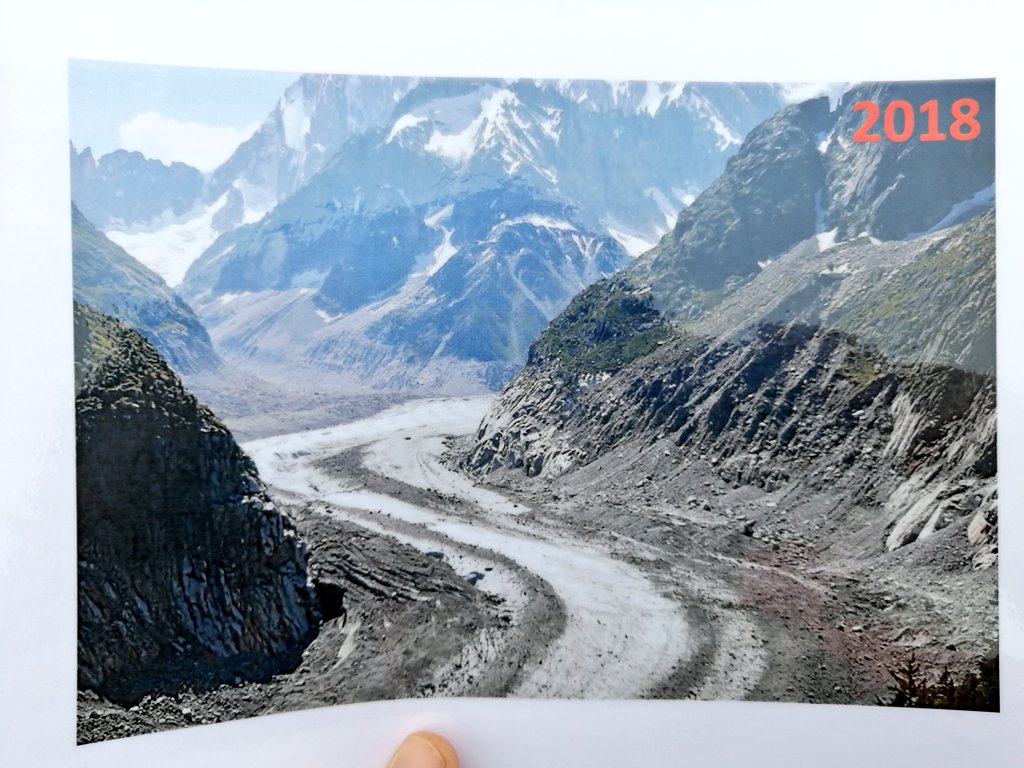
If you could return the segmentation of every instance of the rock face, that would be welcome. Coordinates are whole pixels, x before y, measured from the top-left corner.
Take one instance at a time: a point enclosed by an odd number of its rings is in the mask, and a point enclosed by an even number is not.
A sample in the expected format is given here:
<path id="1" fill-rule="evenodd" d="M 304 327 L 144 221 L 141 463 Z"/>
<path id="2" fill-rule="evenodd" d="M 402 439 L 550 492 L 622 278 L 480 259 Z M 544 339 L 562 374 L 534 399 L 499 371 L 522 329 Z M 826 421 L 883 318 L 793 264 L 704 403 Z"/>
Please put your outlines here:
<path id="1" fill-rule="evenodd" d="M 816 140 L 834 119 L 826 97 L 790 107 L 755 128 L 724 172 L 692 205 L 681 213 L 674 229 L 638 264 L 638 272 L 659 286 L 658 298 L 662 305 L 677 298 L 671 289 L 687 288 L 711 291 L 728 281 L 757 271 L 759 261 L 774 258 L 815 231 L 817 199 L 825 182 L 825 166 Z M 706 258 L 713 250 L 714 258 Z"/>
<path id="2" fill-rule="evenodd" d="M 914 141 L 898 142 L 853 143 L 847 139 L 864 121 L 864 112 L 839 110 L 826 147 L 828 229 L 837 228 L 838 239 L 843 240 L 868 232 L 884 241 L 911 237 L 940 225 L 948 226 L 962 220 L 972 211 L 991 205 L 995 146 L 995 116 L 993 81 L 952 81 L 940 83 L 926 82 L 859 85 L 843 99 L 849 107 L 864 99 L 879 104 L 882 110 L 899 98 L 917 106 L 936 100 L 941 131 L 949 133 L 953 106 L 962 99 L 972 99 L 980 105 L 976 119 L 983 130 L 973 141 L 952 140 L 925 142 L 915 140 L 925 129 L 926 120 L 919 111 Z M 971 197 L 987 190 L 975 201 Z"/>
<path id="3" fill-rule="evenodd" d="M 960 83 L 895 83 L 858 86 L 845 94 L 841 106 L 833 111 L 824 97 L 787 108 L 754 129 L 722 175 L 680 216 L 674 229 L 638 260 L 631 273 L 638 282 L 652 287 L 658 308 L 671 318 L 695 318 L 807 238 L 820 234 L 822 243 L 848 241 L 864 235 L 887 241 L 909 238 L 962 222 L 994 205 L 994 90 L 991 81 L 968 81 Z M 867 99 L 883 106 L 900 99 L 919 105 L 933 99 L 945 108 L 959 99 L 970 97 L 979 102 L 979 121 L 989 128 L 973 141 L 856 143 L 851 140 L 864 115 L 851 107 Z"/>
<path id="4" fill-rule="evenodd" d="M 588 288 L 537 338 L 524 372 L 503 391 L 481 426 L 468 465 L 479 472 L 510 469 L 537 476 L 567 473 L 628 442 L 698 457 L 729 483 L 839 494 L 841 506 L 870 508 L 886 520 L 885 536 L 871 545 L 875 552 L 901 548 L 962 520 L 976 568 L 995 561 L 997 517 L 996 484 L 994 211 L 976 215 L 993 205 L 992 88 L 991 84 L 862 86 L 845 97 L 846 108 L 830 113 L 824 100 L 793 107 L 755 129 L 723 175 L 684 214 L 657 247 L 615 277 Z M 850 106 L 862 99 L 950 102 L 953 95 L 978 99 L 988 135 L 958 155 L 950 148 L 853 145 Z M 889 207 L 905 187 L 901 218 Z"/>
<path id="5" fill-rule="evenodd" d="M 117 318 L 144 336 L 176 371 L 187 374 L 213 370 L 220 366 L 221 360 L 214 350 L 207 331 L 188 305 L 170 289 L 160 276 L 144 266 L 103 234 L 72 203 L 72 249 L 74 297 L 77 302 Z"/>
<path id="6" fill-rule="evenodd" d="M 211 202 L 229 191 L 238 197 L 238 210 L 226 224 L 234 226 L 243 222 L 242 210 L 267 211 L 307 183 L 350 138 L 385 125 L 398 101 L 419 82 L 415 78 L 314 75 L 303 75 L 285 91 L 275 107 L 252 137 L 242 143 L 232 156 L 211 174 L 205 193 L 206 201 Z"/>
<path id="7" fill-rule="evenodd" d="M 235 679 L 263 678 L 295 667 L 306 644 L 316 633 L 319 609 L 307 573 L 307 551 L 290 522 L 270 501 L 251 461 L 243 454 L 225 427 L 184 388 L 150 344 L 116 320 L 75 304 L 77 467 L 78 475 L 79 685 L 120 703 L 133 703 L 147 693 L 206 687 Z"/>

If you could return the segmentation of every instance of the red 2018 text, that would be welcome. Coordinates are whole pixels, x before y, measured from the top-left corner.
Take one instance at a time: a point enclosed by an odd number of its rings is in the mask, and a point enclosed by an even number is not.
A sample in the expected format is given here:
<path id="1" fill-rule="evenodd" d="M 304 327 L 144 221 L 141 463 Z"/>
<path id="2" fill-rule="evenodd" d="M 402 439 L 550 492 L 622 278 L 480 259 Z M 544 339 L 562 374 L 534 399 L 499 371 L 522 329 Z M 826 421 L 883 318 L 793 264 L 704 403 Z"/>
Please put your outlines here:
<path id="1" fill-rule="evenodd" d="M 887 140 L 897 143 L 906 142 L 914 137 L 916 113 L 913 104 L 904 100 L 895 100 L 887 106 L 883 114 L 879 105 L 871 101 L 862 101 L 853 106 L 854 111 L 865 111 L 865 122 L 855 131 L 853 139 L 855 143 L 874 143 L 882 141 L 883 134 L 872 132 L 881 116 L 884 136 Z M 977 100 L 965 98 L 954 101 L 950 108 L 951 122 L 948 127 L 948 137 L 957 141 L 969 141 L 977 138 L 981 133 L 981 125 L 977 119 L 980 108 Z M 926 129 L 917 138 L 923 142 L 946 141 L 947 134 L 940 130 L 940 110 L 938 100 L 929 100 L 916 111 L 925 117 Z"/>

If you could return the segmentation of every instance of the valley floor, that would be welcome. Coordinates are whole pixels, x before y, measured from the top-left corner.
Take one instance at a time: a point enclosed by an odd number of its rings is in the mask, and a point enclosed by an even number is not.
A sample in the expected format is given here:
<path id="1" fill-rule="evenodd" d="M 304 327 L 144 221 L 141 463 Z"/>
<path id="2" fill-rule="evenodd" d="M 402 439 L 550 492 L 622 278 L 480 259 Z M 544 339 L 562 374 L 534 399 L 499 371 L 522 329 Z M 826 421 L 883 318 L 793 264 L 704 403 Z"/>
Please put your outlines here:
<path id="1" fill-rule="evenodd" d="M 508 473 L 490 478 L 487 486 L 459 471 L 451 457 L 461 455 L 487 405 L 487 397 L 409 401 L 342 425 L 256 440 L 244 445 L 277 498 L 288 508 L 313 550 L 313 572 L 348 582 L 347 617 L 326 621 L 296 672 L 266 681 L 147 699 L 128 711 L 84 693 L 79 696 L 79 740 L 89 741 L 286 710 L 369 700 L 440 695 L 593 698 L 684 698 L 870 704 L 888 696 L 889 670 L 913 653 L 931 668 L 977 658 L 994 647 L 997 615 L 995 573 L 966 570 L 963 530 L 931 543 L 925 562 L 905 552 L 866 556 L 870 544 L 799 524 L 838 500 L 785 487 L 774 492 L 725 484 L 710 467 L 659 446 L 627 446 L 576 472 L 553 480 Z"/>

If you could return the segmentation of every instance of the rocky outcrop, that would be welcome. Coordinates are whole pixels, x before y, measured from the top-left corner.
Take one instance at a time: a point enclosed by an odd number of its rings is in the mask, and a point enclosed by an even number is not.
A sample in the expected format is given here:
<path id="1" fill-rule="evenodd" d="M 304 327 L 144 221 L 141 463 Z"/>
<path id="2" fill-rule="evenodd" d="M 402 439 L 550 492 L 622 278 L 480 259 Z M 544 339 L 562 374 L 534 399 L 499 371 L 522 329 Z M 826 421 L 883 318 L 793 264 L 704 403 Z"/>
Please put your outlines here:
<path id="1" fill-rule="evenodd" d="M 206 687 L 237 679 L 263 678 L 295 667 L 306 644 L 316 633 L 319 607 L 307 573 L 307 550 L 288 519 L 271 503 L 252 463 L 208 409 L 197 402 L 148 342 L 118 321 L 76 304 L 75 311 L 79 614 L 78 624 L 79 686 L 118 702 L 131 704 L 147 693 Z"/>
<path id="2" fill-rule="evenodd" d="M 752 130 L 738 154 L 730 160 L 724 173 L 689 207 L 681 213 L 673 230 L 651 251 L 643 256 L 632 271 L 638 281 L 657 287 L 655 294 L 659 309 L 673 315 L 692 314 L 702 302 L 694 297 L 757 273 L 760 262 L 773 259 L 815 232 L 826 172 L 824 159 L 819 151 L 817 137 L 828 130 L 834 117 L 826 97 L 789 107 Z"/>
<path id="3" fill-rule="evenodd" d="M 837 228 L 837 239 L 845 240 L 866 232 L 884 240 L 900 239 L 927 231 L 941 221 L 944 227 L 956 223 L 992 202 L 992 197 L 983 195 L 973 203 L 969 202 L 976 194 L 991 187 L 994 181 L 995 135 L 994 83 L 990 80 L 913 82 L 858 85 L 843 97 L 844 108 L 836 111 L 834 125 L 826 139 L 827 190 L 825 203 L 828 213 L 825 229 Z M 882 141 L 857 144 L 850 139 L 865 120 L 865 112 L 854 112 L 850 107 L 864 100 L 878 104 L 883 113 L 892 102 L 903 100 L 919 109 L 912 140 L 904 142 Z M 957 141 L 949 136 L 954 104 L 965 99 L 976 101 L 979 107 L 976 117 L 981 133 L 971 141 Z M 928 121 L 919 108 L 933 100 L 937 103 L 937 125 L 948 138 L 943 141 L 920 141 L 916 137 L 925 132 Z M 884 117 L 876 125 L 872 133 L 883 134 Z"/>

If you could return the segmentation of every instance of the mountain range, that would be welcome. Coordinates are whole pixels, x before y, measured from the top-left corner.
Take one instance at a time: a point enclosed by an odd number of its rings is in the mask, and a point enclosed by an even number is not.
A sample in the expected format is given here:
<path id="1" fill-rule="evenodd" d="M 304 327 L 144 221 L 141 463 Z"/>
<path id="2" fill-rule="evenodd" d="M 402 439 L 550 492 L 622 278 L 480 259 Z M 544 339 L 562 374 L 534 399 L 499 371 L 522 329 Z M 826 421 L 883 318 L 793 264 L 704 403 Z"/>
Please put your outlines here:
<path id="1" fill-rule="evenodd" d="M 778 86 L 762 85 L 388 78 L 306 75 L 290 87 L 256 133 L 206 179 L 187 213 L 167 219 L 145 210 L 129 222 L 111 210 L 93 213 L 103 222 L 120 222 L 105 233 L 173 284 L 201 317 L 221 355 L 255 366 L 320 367 L 390 390 L 475 391 L 501 386 L 522 364 L 532 337 L 583 287 L 618 270 L 671 227 L 677 213 L 717 176 L 748 130 L 777 109 L 784 98 Z M 105 200 L 104 187 L 121 183 L 78 174 L 74 199 Z M 157 194 L 152 210 L 164 204 Z"/>

